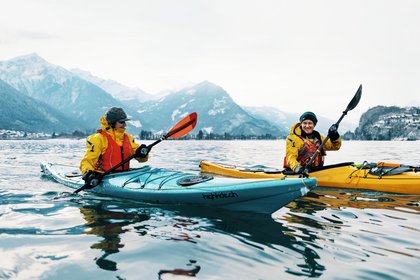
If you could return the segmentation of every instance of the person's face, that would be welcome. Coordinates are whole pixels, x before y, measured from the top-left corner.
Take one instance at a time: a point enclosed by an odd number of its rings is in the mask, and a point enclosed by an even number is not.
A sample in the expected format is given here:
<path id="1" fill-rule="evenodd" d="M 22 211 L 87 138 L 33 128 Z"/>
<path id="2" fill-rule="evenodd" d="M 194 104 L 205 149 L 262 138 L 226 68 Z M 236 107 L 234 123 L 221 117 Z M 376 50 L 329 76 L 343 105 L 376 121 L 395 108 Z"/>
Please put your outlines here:
<path id="1" fill-rule="evenodd" d="M 311 134 L 313 131 L 315 126 L 312 120 L 304 120 L 301 124 L 302 130 L 307 134 Z"/>
<path id="2" fill-rule="evenodd" d="M 119 121 L 115 123 L 115 128 L 125 128 L 126 126 L 126 122 L 124 121 L 119 122 L 121 121 Z"/>

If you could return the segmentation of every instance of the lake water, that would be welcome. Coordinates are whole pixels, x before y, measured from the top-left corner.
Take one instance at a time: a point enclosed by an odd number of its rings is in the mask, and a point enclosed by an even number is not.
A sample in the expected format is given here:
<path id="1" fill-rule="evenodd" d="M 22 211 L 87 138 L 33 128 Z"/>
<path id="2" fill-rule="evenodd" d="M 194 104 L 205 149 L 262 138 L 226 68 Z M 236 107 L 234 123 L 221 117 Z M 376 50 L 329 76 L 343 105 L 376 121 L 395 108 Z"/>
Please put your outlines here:
<path id="1" fill-rule="evenodd" d="M 318 189 L 280 209 L 271 216 L 238 213 L 221 210 L 184 207 L 170 207 L 144 206 L 121 200 L 105 199 L 84 193 L 74 196 L 60 194 L 72 192 L 68 188 L 41 176 L 39 162 L 44 161 L 77 165 L 84 153 L 85 140 L 0 141 L 0 279 L 275 279 L 417 279 L 420 272 L 420 195 L 413 196 L 334 189 Z M 284 154 L 284 140 L 272 141 L 164 141 L 153 148 L 149 165 L 199 173 L 199 160 L 205 160 L 246 165 L 260 164 L 281 168 Z M 348 161 L 361 162 L 389 161 L 416 165 L 420 163 L 420 142 L 355 142 L 344 142 L 341 151 L 329 153 L 326 164 Z"/>

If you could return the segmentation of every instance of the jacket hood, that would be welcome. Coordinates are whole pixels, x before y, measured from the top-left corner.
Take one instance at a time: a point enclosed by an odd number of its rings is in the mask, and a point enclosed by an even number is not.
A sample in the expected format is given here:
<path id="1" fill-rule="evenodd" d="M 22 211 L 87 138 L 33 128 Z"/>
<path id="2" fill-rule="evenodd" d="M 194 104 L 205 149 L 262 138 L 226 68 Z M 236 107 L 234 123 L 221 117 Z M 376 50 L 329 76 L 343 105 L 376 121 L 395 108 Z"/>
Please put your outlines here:
<path id="1" fill-rule="evenodd" d="M 107 121 L 105 117 L 106 116 L 102 116 L 100 119 L 101 128 L 103 131 L 107 131 L 107 128 L 111 127 L 110 126 Z"/>
<path id="2" fill-rule="evenodd" d="M 112 131 L 114 131 L 118 134 L 124 134 L 126 129 L 124 128 L 113 129 L 108 122 L 105 117 L 106 116 L 102 116 L 100 119 L 101 129 L 104 131 L 108 132 L 110 135 Z"/>
<path id="3" fill-rule="evenodd" d="M 300 125 L 302 124 L 299 122 L 295 124 L 291 127 L 290 132 L 291 134 L 295 134 L 300 136 L 302 135 L 302 131 Z"/>

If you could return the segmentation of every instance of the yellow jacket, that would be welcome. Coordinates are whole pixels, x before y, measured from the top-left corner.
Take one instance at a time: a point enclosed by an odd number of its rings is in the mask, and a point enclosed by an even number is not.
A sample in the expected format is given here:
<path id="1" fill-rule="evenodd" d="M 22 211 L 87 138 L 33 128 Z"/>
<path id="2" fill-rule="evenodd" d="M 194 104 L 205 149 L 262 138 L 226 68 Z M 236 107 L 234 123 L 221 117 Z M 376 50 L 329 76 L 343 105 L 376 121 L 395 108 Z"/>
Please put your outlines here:
<path id="1" fill-rule="evenodd" d="M 299 151 L 304 147 L 304 141 L 302 137 L 302 131 L 300 125 L 300 121 L 294 125 L 290 128 L 290 133 L 286 139 L 286 146 L 285 167 L 295 170 L 301 163 L 297 161 Z M 332 150 L 339 150 L 341 146 L 342 142 L 341 136 L 334 141 L 328 140 L 325 144 L 323 148 L 323 156 L 326 155 L 325 151 Z M 320 134 L 321 140 L 319 141 L 324 142 L 325 137 Z M 313 142 L 313 140 L 310 141 Z"/>
<path id="2" fill-rule="evenodd" d="M 100 155 L 104 154 L 108 146 L 108 139 L 103 135 L 99 133 L 95 133 L 87 137 L 86 148 L 86 152 L 83 158 L 80 163 L 79 167 L 82 174 L 90 170 L 95 170 L 95 165 L 99 159 Z M 110 126 L 103 115 L 100 120 L 102 130 L 107 132 L 111 137 L 111 138 L 115 140 L 118 145 L 122 146 L 125 132 L 125 128 L 120 128 L 116 129 L 110 127 Z M 136 150 L 140 145 L 135 142 L 133 136 L 127 133 L 127 135 L 129 138 L 131 146 L 132 154 L 134 154 Z M 144 159 L 136 158 L 139 162 L 144 162 L 148 160 L 148 157 Z"/>

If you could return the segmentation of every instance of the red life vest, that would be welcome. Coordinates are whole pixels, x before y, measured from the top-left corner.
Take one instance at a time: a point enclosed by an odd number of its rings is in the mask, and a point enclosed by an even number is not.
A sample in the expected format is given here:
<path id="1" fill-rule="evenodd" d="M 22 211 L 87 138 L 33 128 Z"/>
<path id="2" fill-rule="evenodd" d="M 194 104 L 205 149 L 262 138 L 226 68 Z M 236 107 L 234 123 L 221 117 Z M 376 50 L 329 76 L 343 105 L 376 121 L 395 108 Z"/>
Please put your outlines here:
<path id="1" fill-rule="evenodd" d="M 304 143 L 303 147 L 299 150 L 297 160 L 302 166 L 306 166 L 313 155 L 319 147 L 321 145 L 320 141 L 315 141 L 317 142 L 313 143 L 307 139 L 303 138 Z M 323 166 L 324 162 L 323 152 L 321 150 L 320 154 L 319 152 L 311 165 L 312 167 L 319 166 Z"/>
<path id="2" fill-rule="evenodd" d="M 123 145 L 119 146 L 115 140 L 106 132 L 102 130 L 98 130 L 97 132 L 100 133 L 106 137 L 108 141 L 108 145 L 106 150 L 104 154 L 103 153 L 95 166 L 95 170 L 99 170 L 106 171 L 123 161 L 125 159 L 131 156 L 131 146 L 130 141 L 128 136 L 124 133 Z M 117 168 L 115 172 L 121 171 L 125 171 L 129 169 L 129 161 L 123 165 Z"/>

